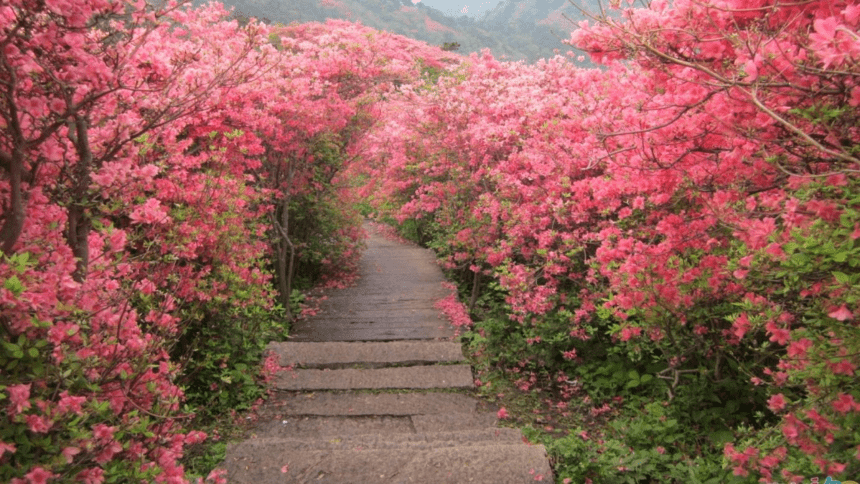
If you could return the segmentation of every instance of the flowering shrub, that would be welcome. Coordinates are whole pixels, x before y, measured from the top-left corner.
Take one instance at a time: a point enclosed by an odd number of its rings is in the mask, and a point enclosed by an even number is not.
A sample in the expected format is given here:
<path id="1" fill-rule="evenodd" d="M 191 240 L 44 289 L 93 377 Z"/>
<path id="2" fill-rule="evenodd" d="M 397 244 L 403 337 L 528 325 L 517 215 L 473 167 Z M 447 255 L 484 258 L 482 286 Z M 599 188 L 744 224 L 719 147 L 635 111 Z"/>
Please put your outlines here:
<path id="1" fill-rule="evenodd" d="M 187 448 L 203 443 L 207 434 L 190 428 L 229 411 L 250 408 L 264 394 L 256 376 L 265 342 L 285 335 L 284 305 L 277 306 L 277 251 L 304 229 L 302 261 L 321 267 L 348 270 L 360 246 L 359 219 L 345 210 L 334 180 L 352 142 L 368 125 L 366 112 L 396 82 L 420 75 L 421 66 L 445 55 L 440 50 L 347 23 L 289 28 L 289 40 L 256 21 L 239 26 L 218 3 L 196 9 L 176 2 L 130 4 L 113 0 L 60 2 L 7 2 L 0 6 L 0 276 L 0 479 L 4 482 L 187 482 L 182 460 Z M 289 210 L 308 215 L 305 228 L 278 223 Z M 223 482 L 223 475 L 214 471 L 206 481 Z M 322 276 L 302 266 L 309 279 Z"/>
<path id="2" fill-rule="evenodd" d="M 414 237 L 439 251 L 481 320 L 467 337 L 511 373 L 521 391 L 551 390 L 561 411 L 578 398 L 590 416 L 610 423 L 594 456 L 599 465 L 571 468 L 570 479 L 600 475 L 615 457 L 626 461 L 612 472 L 632 480 L 671 477 L 681 463 L 702 458 L 702 477 L 796 481 L 811 475 L 851 476 L 860 473 L 860 441 L 855 433 L 860 399 L 854 384 L 858 363 L 858 136 L 860 8 L 856 1 L 684 0 L 654 2 L 586 22 L 569 39 L 606 68 L 581 70 L 559 57 L 532 65 L 499 62 L 486 52 L 464 60 L 426 45 L 345 22 L 270 28 L 253 21 L 239 27 L 218 4 L 195 10 L 171 1 L 157 7 L 111 0 L 32 3 L 13 0 L 0 7 L 0 281 L 0 419 L 0 478 L 12 482 L 184 481 L 181 455 L 206 437 L 184 427 L 196 408 L 248 407 L 262 392 L 245 369 L 256 363 L 263 341 L 285 331 L 272 318 L 296 305 L 295 283 L 345 283 L 323 272 L 354 265 L 361 235 L 357 213 L 343 209 L 355 179 L 366 179 L 382 214 L 410 224 Z M 646 447 L 661 431 L 678 436 L 677 454 Z M 637 447 L 660 465 L 630 465 L 626 448 Z M 450 299 L 441 303 L 466 327 L 467 310 Z"/>
<path id="3" fill-rule="evenodd" d="M 532 66 L 498 62 L 488 54 L 476 55 L 429 86 L 404 92 L 385 113 L 387 122 L 367 139 L 366 153 L 380 162 L 372 166 L 377 196 L 399 221 L 413 219 L 430 225 L 449 268 L 480 274 L 484 284 L 461 282 L 474 301 L 487 289 L 502 295 L 507 315 L 476 324 L 491 353 L 529 390 L 552 383 L 555 371 L 581 375 L 585 389 L 668 402 L 674 415 L 693 415 L 686 425 L 722 436 L 688 447 L 697 454 L 720 452 L 736 477 L 794 482 L 813 475 L 851 476 L 860 472 L 860 443 L 852 429 L 858 417 L 858 395 L 852 385 L 858 363 L 856 269 L 853 257 L 856 237 L 858 68 L 860 7 L 853 1 L 792 3 L 732 0 L 653 2 L 646 8 L 622 8 L 617 16 L 597 17 L 572 34 L 571 42 L 605 64 L 604 70 L 581 70 L 558 57 Z M 619 358 L 618 376 L 604 379 L 586 371 L 608 354 Z"/>
<path id="4" fill-rule="evenodd" d="M 226 172 L 226 161 L 209 153 L 191 154 L 180 133 L 227 94 L 226 86 L 256 72 L 266 53 L 255 49 L 262 41 L 255 24 L 242 29 L 221 19 L 227 14 L 217 6 L 194 11 L 171 4 L 155 9 L 126 10 L 125 3 L 106 1 L 29 4 L 15 1 L 2 7 L 2 118 L 0 195 L 3 199 L 0 316 L 3 345 L 0 392 L 3 396 L 0 477 L 5 482 L 132 480 L 154 482 L 182 482 L 185 473 L 179 462 L 185 446 L 205 440 L 205 433 L 183 429 L 183 390 L 176 380 L 182 369 L 170 355 L 190 323 L 200 318 L 188 309 L 210 299 L 268 306 L 265 294 L 236 296 L 238 284 L 265 284 L 266 277 L 256 266 L 263 247 L 247 233 L 247 202 L 254 197 L 240 179 Z M 206 223 L 203 214 L 220 206 L 229 207 L 215 223 Z M 197 236 L 205 227 L 208 239 Z"/>

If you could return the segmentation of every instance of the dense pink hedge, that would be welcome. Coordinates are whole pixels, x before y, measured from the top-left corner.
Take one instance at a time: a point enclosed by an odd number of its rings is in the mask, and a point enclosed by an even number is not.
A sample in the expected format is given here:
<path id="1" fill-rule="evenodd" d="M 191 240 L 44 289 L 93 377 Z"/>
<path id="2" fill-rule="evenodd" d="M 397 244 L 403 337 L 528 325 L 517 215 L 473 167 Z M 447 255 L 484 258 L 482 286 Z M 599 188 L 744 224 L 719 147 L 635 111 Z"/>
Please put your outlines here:
<path id="1" fill-rule="evenodd" d="M 201 325 L 222 324 L 223 328 L 205 328 L 214 334 L 241 330 L 245 316 L 271 310 L 276 302 L 270 267 L 280 237 L 273 217 L 281 200 L 327 196 L 337 208 L 340 189 L 331 183 L 349 145 L 364 130 L 380 96 L 452 56 L 425 45 L 344 22 L 273 28 L 254 22 L 239 26 L 218 3 L 197 10 L 171 1 L 158 7 L 112 0 L 7 2 L 0 6 L 0 177 L 0 336 L 0 480 L 25 483 L 130 481 L 186 482 L 185 472 L 179 461 L 186 447 L 207 437 L 183 426 L 196 409 L 183 406 L 184 394 L 176 380 L 196 357 L 192 352 L 174 360 L 169 355 L 180 345 L 191 345 Z M 341 269 L 355 259 L 360 233 L 354 219 L 342 217 L 349 224 L 332 230 L 332 248 L 297 249 Z M 211 381 L 213 393 L 223 383 Z"/>
<path id="2" fill-rule="evenodd" d="M 811 471 L 836 475 L 859 470 L 860 445 L 854 432 L 860 409 L 855 382 L 860 342 L 857 329 L 858 287 L 856 238 L 860 237 L 858 202 L 860 71 L 860 5 L 852 1 L 779 2 L 756 0 L 651 2 L 645 9 L 622 8 L 616 17 L 597 18 L 572 34 L 571 42 L 605 65 L 602 70 L 582 70 L 558 57 L 532 66 L 498 62 L 488 54 L 477 55 L 434 85 L 404 92 L 385 113 L 386 123 L 367 140 L 366 153 L 378 162 L 372 167 L 378 196 L 392 204 L 399 219 L 432 220 L 451 267 L 467 267 L 493 277 L 506 292 L 512 318 L 539 327 L 546 315 L 569 315 L 569 334 L 585 340 L 607 319 L 619 344 L 662 352 L 670 381 L 683 382 L 684 371 L 704 371 L 718 381 L 722 365 L 732 362 L 747 372 L 747 385 L 768 385 L 772 410 L 782 419 L 777 428 L 748 433 L 724 451 L 737 474 L 792 481 Z M 692 368 L 693 354 L 711 361 L 708 368 Z"/>

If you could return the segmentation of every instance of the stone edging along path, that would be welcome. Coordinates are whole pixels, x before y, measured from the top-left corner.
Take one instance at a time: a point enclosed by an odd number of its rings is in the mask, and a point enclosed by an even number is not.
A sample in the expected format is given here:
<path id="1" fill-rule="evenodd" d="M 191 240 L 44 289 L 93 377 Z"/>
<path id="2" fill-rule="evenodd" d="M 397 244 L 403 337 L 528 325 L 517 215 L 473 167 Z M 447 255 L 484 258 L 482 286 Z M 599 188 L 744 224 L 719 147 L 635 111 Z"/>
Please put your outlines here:
<path id="1" fill-rule="evenodd" d="M 260 409 L 258 425 L 249 439 L 229 447 L 223 467 L 231 484 L 317 483 L 520 483 L 553 480 L 544 446 L 526 444 L 519 430 L 496 427 L 496 416 L 474 397 L 474 378 L 451 328 L 433 304 L 448 294 L 441 284 L 444 280 L 431 252 L 411 245 L 388 240 L 371 230 L 368 246 L 360 265 L 360 277 L 356 286 L 334 291 L 322 306 L 319 315 L 295 326 L 290 342 L 270 344 L 270 350 L 277 354 L 281 365 L 295 370 L 280 372 L 274 382 L 275 396 Z"/>

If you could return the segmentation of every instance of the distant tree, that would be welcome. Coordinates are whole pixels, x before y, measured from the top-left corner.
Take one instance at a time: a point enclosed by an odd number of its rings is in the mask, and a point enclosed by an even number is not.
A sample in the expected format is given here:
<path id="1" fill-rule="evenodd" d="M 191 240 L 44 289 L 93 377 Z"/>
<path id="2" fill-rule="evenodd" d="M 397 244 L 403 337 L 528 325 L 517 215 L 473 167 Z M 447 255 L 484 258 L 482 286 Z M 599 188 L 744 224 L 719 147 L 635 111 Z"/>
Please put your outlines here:
<path id="1" fill-rule="evenodd" d="M 241 28 L 245 26 L 250 22 L 250 17 L 241 10 L 235 9 L 228 18 L 228 20 L 236 20 Z"/>
<path id="2" fill-rule="evenodd" d="M 445 42 L 441 45 L 442 50 L 451 52 L 458 51 L 461 45 L 457 42 Z"/>

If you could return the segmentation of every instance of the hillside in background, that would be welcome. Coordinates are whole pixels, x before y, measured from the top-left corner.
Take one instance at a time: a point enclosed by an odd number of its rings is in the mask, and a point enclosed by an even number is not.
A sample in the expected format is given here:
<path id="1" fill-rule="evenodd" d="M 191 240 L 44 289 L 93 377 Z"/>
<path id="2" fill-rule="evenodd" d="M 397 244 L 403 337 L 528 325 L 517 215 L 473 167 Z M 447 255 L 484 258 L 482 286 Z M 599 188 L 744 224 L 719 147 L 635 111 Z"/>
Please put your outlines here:
<path id="1" fill-rule="evenodd" d="M 568 19 L 577 22 L 583 18 L 581 12 L 567 0 L 505 0 L 479 19 L 466 16 L 453 17 L 421 3 L 413 4 L 411 0 L 225 0 L 223 4 L 236 9 L 236 14 L 284 24 L 316 21 L 321 22 L 329 18 L 345 19 L 436 45 L 458 42 L 460 53 L 467 54 L 489 48 L 496 57 L 511 60 L 526 60 L 530 62 L 555 55 L 556 48 L 563 53 L 572 49 L 560 40 L 568 37 L 574 26 Z M 597 0 L 575 0 L 591 12 L 597 10 Z"/>

